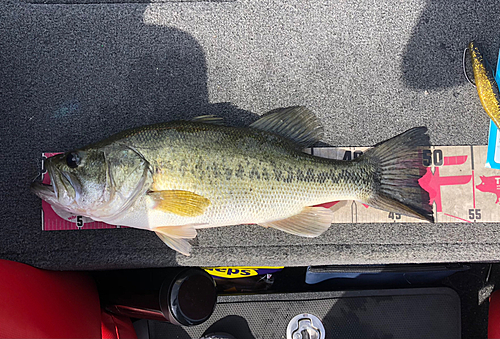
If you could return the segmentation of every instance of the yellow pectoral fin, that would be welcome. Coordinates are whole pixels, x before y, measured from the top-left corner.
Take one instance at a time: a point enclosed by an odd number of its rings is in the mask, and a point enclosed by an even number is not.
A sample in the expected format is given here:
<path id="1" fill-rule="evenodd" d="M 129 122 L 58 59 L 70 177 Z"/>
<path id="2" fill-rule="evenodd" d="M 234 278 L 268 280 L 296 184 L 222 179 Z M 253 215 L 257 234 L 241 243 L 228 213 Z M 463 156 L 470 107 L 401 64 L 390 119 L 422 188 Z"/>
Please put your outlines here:
<path id="1" fill-rule="evenodd" d="M 181 190 L 165 190 L 163 191 L 151 191 L 148 193 L 156 203 L 154 208 L 166 212 L 175 214 L 186 217 L 193 217 L 201 215 L 205 212 L 206 208 L 211 204 L 210 200 L 202 196 L 192 192 Z"/>

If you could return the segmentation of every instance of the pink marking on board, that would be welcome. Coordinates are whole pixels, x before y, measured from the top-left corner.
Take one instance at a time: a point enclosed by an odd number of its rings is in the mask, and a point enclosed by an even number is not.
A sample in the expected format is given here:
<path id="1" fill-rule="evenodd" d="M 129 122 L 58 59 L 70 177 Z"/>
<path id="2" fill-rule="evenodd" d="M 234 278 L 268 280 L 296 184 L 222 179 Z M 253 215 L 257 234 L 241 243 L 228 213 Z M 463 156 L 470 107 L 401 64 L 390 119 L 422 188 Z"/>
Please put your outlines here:
<path id="1" fill-rule="evenodd" d="M 462 155 L 464 156 L 456 156 L 444 157 L 444 166 L 457 165 L 461 165 L 465 163 L 467 161 L 468 157 L 467 155 Z"/>
<path id="2" fill-rule="evenodd" d="M 481 182 L 480 184 L 476 186 L 477 189 L 482 192 L 487 192 L 492 193 L 496 195 L 496 204 L 500 204 L 499 202 L 500 200 L 500 176 L 492 176 L 488 177 L 484 176 L 480 176 Z"/>
<path id="3" fill-rule="evenodd" d="M 445 213 L 444 214 L 444 215 L 455 218 L 461 220 L 465 222 L 472 223 L 471 221 L 455 216 Z"/>
<path id="4" fill-rule="evenodd" d="M 454 176 L 441 177 L 439 171 L 439 167 L 435 167 L 435 171 L 433 174 L 430 167 L 428 167 L 424 176 L 421 177 L 418 181 L 421 187 L 429 193 L 430 202 L 428 203 L 431 205 L 436 202 L 436 212 L 442 212 L 441 190 L 440 192 L 441 186 L 456 185 L 463 185 L 468 183 L 472 180 L 472 175 Z"/>
<path id="5" fill-rule="evenodd" d="M 42 200 L 42 205 L 43 213 L 44 217 L 43 230 L 47 231 L 64 230 L 92 229 L 110 229 L 117 228 L 117 226 L 107 224 L 103 222 L 98 222 L 96 221 L 84 224 L 83 227 L 78 228 L 77 224 L 67 220 L 62 219 L 60 216 L 55 213 L 50 204 Z"/>
<path id="6" fill-rule="evenodd" d="M 327 209 L 332 207 L 341 201 L 335 201 L 333 202 L 329 202 L 325 203 L 312 206 L 313 207 L 322 207 L 327 208 Z"/>
<path id="7" fill-rule="evenodd" d="M 49 231 L 58 230 L 67 230 L 90 229 L 109 229 L 118 228 L 117 226 L 95 221 L 94 222 L 86 223 L 81 227 L 79 228 L 76 223 L 66 220 L 65 220 L 55 213 L 50 204 L 42 200 L 43 218 L 43 230 Z M 44 174 L 42 182 L 45 184 L 50 184 L 50 178 L 47 172 Z M 48 158 L 61 153 L 43 153 Z M 78 217 L 77 216 L 73 216 L 69 218 L 72 220 Z"/>
<path id="8" fill-rule="evenodd" d="M 319 207 L 330 208 L 339 203 L 341 201 L 333 201 L 335 202 L 331 202 L 315 205 L 311 206 L 313 207 Z M 362 203 L 362 204 L 365 208 L 369 208 L 369 205 Z"/>
<path id="9" fill-rule="evenodd" d="M 64 152 L 46 152 L 44 153 L 45 157 L 49 158 L 59 154 L 61 154 Z"/>

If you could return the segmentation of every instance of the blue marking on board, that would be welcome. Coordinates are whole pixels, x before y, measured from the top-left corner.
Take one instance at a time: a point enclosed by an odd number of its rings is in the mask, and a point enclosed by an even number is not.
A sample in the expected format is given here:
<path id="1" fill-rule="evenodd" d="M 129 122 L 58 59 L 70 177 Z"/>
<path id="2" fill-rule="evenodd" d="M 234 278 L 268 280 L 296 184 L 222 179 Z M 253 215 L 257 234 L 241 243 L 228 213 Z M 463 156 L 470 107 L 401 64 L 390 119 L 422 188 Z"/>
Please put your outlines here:
<path id="1" fill-rule="evenodd" d="M 500 142 L 499 138 L 500 136 L 499 131 L 495 124 L 490 120 L 489 136 L 488 141 L 488 147 L 487 154 L 486 167 L 496 169 L 500 169 Z M 495 76 L 495 80 L 497 83 L 497 85 L 500 85 L 500 53 L 499 51 L 497 66 Z"/>

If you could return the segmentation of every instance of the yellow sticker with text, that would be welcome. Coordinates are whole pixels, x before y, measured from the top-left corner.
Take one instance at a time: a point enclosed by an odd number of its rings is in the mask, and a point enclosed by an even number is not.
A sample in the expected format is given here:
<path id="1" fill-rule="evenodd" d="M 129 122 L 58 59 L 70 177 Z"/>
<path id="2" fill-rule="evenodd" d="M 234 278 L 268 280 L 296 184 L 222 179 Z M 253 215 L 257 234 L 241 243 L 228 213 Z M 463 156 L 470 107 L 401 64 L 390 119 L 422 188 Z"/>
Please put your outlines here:
<path id="1" fill-rule="evenodd" d="M 207 267 L 203 268 L 206 272 L 215 277 L 226 278 L 241 278 L 254 276 L 258 275 L 263 274 L 273 273 L 281 270 L 284 267 L 269 267 L 264 267 Z"/>

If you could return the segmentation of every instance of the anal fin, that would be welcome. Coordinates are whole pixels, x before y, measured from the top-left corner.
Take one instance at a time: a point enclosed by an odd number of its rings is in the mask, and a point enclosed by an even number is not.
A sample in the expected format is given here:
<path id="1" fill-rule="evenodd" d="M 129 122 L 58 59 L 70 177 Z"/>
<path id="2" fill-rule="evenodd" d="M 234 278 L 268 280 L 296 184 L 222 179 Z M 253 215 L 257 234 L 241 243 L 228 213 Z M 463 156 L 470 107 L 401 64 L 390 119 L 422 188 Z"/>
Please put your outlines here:
<path id="1" fill-rule="evenodd" d="M 285 219 L 262 223 L 259 224 L 264 227 L 270 227 L 278 229 L 291 234 L 306 237 L 317 237 L 326 231 L 331 225 L 333 218 L 333 212 L 329 209 L 321 207 L 305 207 L 301 213 Z"/>
<path id="2" fill-rule="evenodd" d="M 164 243 L 168 246 L 176 251 L 181 253 L 189 257 L 192 245 L 188 243 L 188 239 L 192 239 L 196 237 L 197 233 L 193 225 L 188 225 L 184 226 L 171 226 L 157 227 L 152 229 Z"/>

